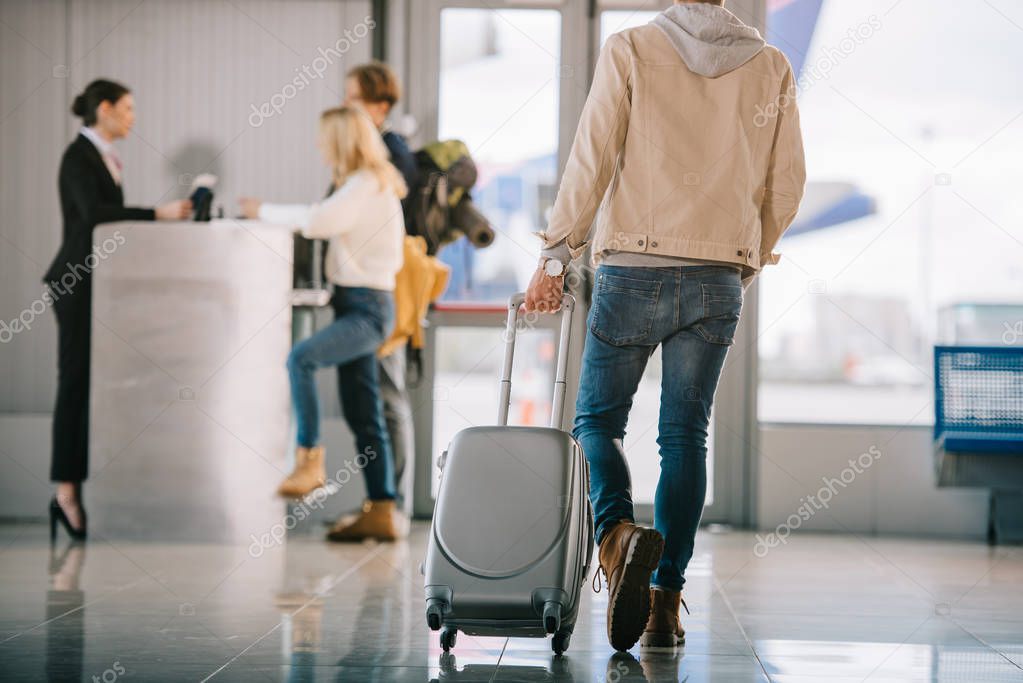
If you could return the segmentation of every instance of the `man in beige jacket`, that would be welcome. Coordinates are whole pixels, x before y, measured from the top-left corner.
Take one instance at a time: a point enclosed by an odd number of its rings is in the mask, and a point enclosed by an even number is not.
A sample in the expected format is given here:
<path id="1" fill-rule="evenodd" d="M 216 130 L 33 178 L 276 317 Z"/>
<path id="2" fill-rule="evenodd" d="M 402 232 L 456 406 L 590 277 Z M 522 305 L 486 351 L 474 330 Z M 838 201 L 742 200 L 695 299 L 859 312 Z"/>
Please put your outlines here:
<path id="1" fill-rule="evenodd" d="M 706 493 L 706 441 L 711 405 L 725 357 L 739 319 L 744 288 L 764 265 L 778 262 L 774 248 L 794 217 L 803 193 L 805 170 L 792 70 L 785 57 L 716 1 L 678 1 L 648 24 L 612 35 L 602 50 L 544 240 L 540 263 L 527 292 L 527 310 L 556 311 L 560 306 L 565 266 L 591 247 L 596 270 L 573 433 L 587 454 L 600 566 L 608 582 L 607 631 L 612 646 L 622 651 L 633 646 L 674 647 L 685 643 L 679 612 L 685 570 L 691 556 Z M 654 530 L 635 525 L 629 471 L 621 446 L 632 400 L 650 354 L 659 345 L 662 350 L 662 386 L 658 441 L 662 466 L 654 501 Z M 595 235 L 588 239 L 596 215 Z"/>

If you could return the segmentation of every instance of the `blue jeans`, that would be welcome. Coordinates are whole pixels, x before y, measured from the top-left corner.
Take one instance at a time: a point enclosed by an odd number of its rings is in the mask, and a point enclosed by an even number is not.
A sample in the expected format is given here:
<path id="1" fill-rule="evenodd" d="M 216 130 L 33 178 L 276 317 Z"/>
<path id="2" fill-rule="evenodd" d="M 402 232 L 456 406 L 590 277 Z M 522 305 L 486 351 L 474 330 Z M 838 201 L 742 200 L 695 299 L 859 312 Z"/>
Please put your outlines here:
<path id="1" fill-rule="evenodd" d="M 594 513 L 596 543 L 618 520 L 634 520 L 630 474 L 622 444 L 633 398 L 650 356 L 659 344 L 662 348 L 662 372 L 658 440 L 660 456 L 660 475 L 654 498 L 654 526 L 665 538 L 664 554 L 650 583 L 672 591 L 681 590 L 704 503 L 706 488 L 706 443 L 712 402 L 728 347 L 732 343 L 742 304 L 742 289 L 739 271 L 725 266 L 690 266 L 647 268 L 602 266 L 598 269 L 588 324 L 573 434 L 582 446 L 590 467 L 590 497 Z"/>
<path id="2" fill-rule="evenodd" d="M 297 442 L 300 447 L 316 446 L 320 438 L 319 410 L 316 392 L 315 371 L 324 366 L 339 366 L 339 388 L 343 415 L 355 436 L 358 453 L 368 457 L 364 470 L 368 499 L 376 500 L 395 499 L 393 454 L 385 422 L 380 394 L 376 351 L 390 332 L 394 318 L 394 305 L 392 292 L 367 288 L 337 287 L 332 302 L 336 318 L 332 324 L 295 345 L 289 355 L 287 364 L 297 425 Z"/>

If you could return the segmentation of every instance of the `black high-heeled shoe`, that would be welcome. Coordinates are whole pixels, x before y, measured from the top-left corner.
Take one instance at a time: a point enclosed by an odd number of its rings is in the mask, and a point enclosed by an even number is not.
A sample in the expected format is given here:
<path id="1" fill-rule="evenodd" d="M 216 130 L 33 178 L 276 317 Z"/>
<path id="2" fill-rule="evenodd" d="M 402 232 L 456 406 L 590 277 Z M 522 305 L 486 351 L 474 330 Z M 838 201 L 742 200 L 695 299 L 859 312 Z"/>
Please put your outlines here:
<path id="1" fill-rule="evenodd" d="M 70 537 L 75 540 L 85 540 L 87 536 L 86 525 L 86 517 L 84 508 L 79 504 L 81 512 L 82 522 L 83 525 L 81 529 L 76 529 L 72 526 L 68 517 L 55 496 L 51 501 L 49 510 L 50 514 L 50 535 L 51 543 L 56 541 L 57 523 L 59 520 Z"/>

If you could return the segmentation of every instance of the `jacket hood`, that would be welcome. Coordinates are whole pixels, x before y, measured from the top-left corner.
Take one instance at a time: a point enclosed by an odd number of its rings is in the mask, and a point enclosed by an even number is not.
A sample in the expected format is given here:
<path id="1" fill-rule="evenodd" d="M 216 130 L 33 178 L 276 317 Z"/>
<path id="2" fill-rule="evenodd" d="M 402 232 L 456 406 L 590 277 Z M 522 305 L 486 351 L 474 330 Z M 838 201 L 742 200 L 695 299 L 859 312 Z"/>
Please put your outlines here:
<path id="1" fill-rule="evenodd" d="M 653 22 L 667 37 L 683 61 L 691 71 L 705 77 L 715 78 L 738 68 L 760 53 L 766 44 L 756 28 L 744 24 L 740 19 L 723 7 L 703 2 L 675 4 L 655 17 Z"/>

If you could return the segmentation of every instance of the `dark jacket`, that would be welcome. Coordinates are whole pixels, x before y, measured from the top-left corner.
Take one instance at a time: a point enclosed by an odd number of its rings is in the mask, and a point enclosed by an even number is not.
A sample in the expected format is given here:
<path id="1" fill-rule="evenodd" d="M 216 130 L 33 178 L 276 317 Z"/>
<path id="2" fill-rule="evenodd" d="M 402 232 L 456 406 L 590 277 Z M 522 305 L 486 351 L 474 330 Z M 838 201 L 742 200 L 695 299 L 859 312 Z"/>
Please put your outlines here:
<path id="1" fill-rule="evenodd" d="M 391 162 L 403 176 L 409 191 L 405 198 L 401 201 L 406 224 L 409 225 L 409 218 L 410 202 L 418 181 L 418 172 L 415 159 L 404 137 L 398 133 L 388 130 L 382 134 L 383 140 L 390 153 Z"/>
<path id="2" fill-rule="evenodd" d="M 58 182 L 63 224 L 63 241 L 57 254 L 43 278 L 44 282 L 58 281 L 70 268 L 83 263 L 92 250 L 92 230 L 100 223 L 127 220 L 155 220 L 155 211 L 150 208 L 125 207 L 122 189 L 113 179 L 100 153 L 89 139 L 79 134 L 66 150 L 61 161 Z"/>

